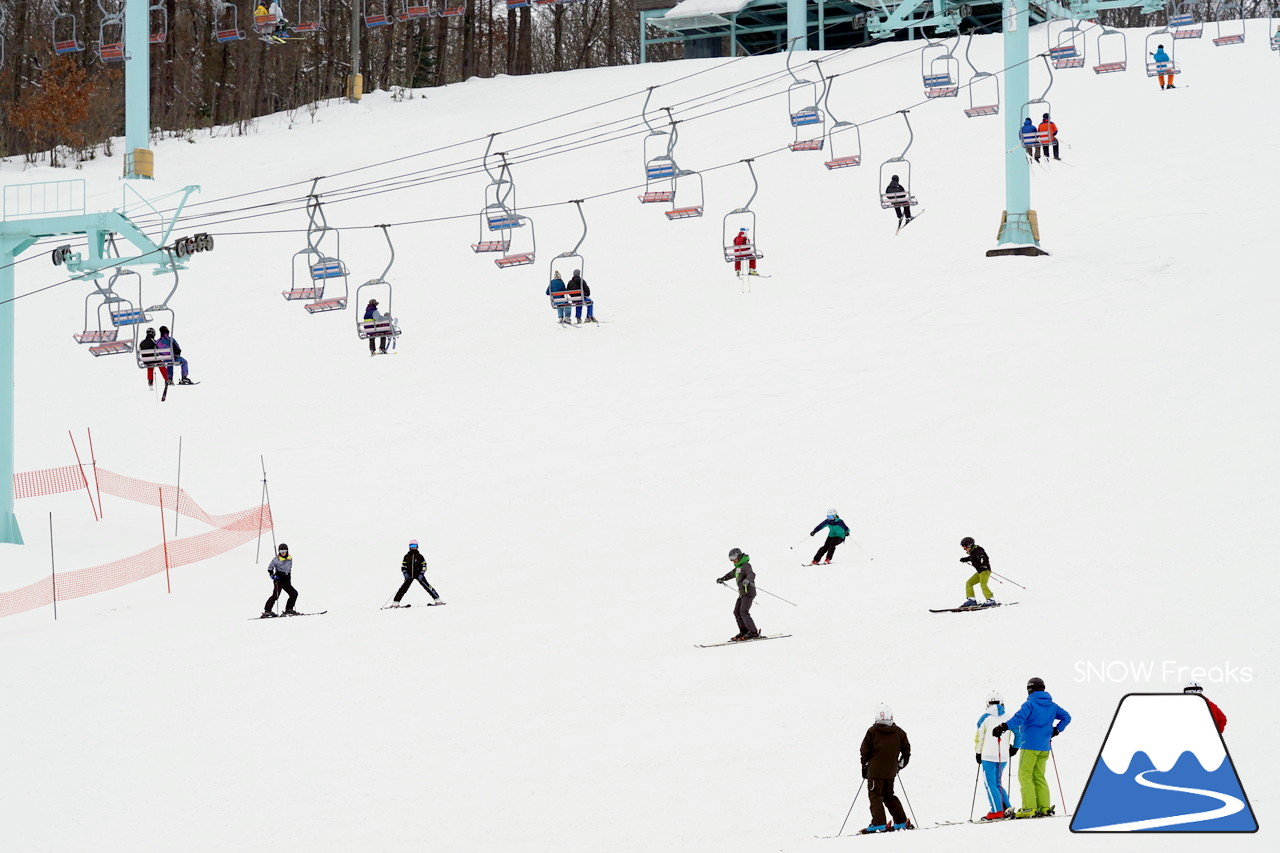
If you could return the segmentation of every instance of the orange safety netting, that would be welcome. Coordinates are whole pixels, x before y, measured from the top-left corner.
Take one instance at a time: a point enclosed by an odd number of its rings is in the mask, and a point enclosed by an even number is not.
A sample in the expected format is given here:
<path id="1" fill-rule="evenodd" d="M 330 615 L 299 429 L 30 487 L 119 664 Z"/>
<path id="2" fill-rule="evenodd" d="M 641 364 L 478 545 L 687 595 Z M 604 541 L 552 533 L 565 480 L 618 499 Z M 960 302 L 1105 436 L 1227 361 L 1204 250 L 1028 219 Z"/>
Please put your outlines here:
<path id="1" fill-rule="evenodd" d="M 97 486 L 104 493 L 146 505 L 175 509 L 184 516 L 198 520 L 214 528 L 208 532 L 160 543 L 140 553 L 104 564 L 46 578 L 19 589 L 0 593 L 0 618 L 51 604 L 56 584 L 56 600 L 67 600 L 117 588 L 162 572 L 170 569 L 204 560 L 227 552 L 251 540 L 273 526 L 270 506 L 256 507 L 225 515 L 210 515 L 191 499 L 184 490 L 132 478 L 102 469 L 96 469 Z M 15 497 L 22 498 L 54 494 L 85 488 L 78 465 L 14 475 Z"/>

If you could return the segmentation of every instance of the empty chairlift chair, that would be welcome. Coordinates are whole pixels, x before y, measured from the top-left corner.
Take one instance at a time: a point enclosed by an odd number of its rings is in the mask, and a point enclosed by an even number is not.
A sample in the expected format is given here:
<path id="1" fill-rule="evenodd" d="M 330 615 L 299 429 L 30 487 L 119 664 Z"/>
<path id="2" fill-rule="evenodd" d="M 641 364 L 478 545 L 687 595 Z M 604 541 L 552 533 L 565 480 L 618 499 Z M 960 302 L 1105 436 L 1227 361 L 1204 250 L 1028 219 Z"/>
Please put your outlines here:
<path id="1" fill-rule="evenodd" d="M 956 97 L 958 93 L 959 61 L 953 56 L 953 50 L 944 43 L 928 43 L 921 51 L 922 80 L 926 98 Z"/>
<path id="2" fill-rule="evenodd" d="M 1201 37 L 1203 32 L 1203 26 L 1197 15 L 1194 2 L 1174 3 L 1169 15 L 1167 26 L 1170 30 L 1173 39 L 1197 39 Z"/>
<path id="3" fill-rule="evenodd" d="M 1104 26 L 1100 31 L 1097 41 L 1097 48 L 1098 64 L 1093 66 L 1094 73 L 1099 74 L 1122 72 L 1127 69 L 1127 40 L 1125 35 L 1122 31 L 1109 29 Z"/>
<path id="4" fill-rule="evenodd" d="M 1219 18 L 1216 22 L 1217 36 L 1212 40 L 1215 46 L 1226 46 L 1243 44 L 1245 40 L 1244 15 L 1242 2 L 1233 4 L 1222 4 L 1219 8 Z M 1223 17 L 1227 17 L 1225 29 Z"/>
<path id="5" fill-rule="evenodd" d="M 677 132 L 670 108 L 666 108 L 669 130 L 655 128 L 647 116 L 648 102 L 655 87 L 649 87 L 642 110 L 642 119 L 649 131 L 642 141 L 642 154 L 645 172 L 645 189 L 637 198 L 643 204 L 670 202 L 674 196 L 677 169 L 674 154 Z"/>
<path id="6" fill-rule="evenodd" d="M 53 51 L 59 55 L 83 51 L 85 46 L 78 36 L 76 15 L 63 11 L 61 7 L 56 1 L 53 5 L 55 15 L 51 24 L 51 38 Z"/>
<path id="7" fill-rule="evenodd" d="M 803 151 L 820 150 L 825 140 L 825 114 L 820 107 L 824 93 L 820 89 L 818 83 L 798 77 L 790 67 L 790 61 L 794 52 L 790 50 L 787 54 L 787 70 L 793 79 L 787 90 L 787 98 L 789 119 L 795 133 L 795 139 L 788 147 L 793 151 Z M 819 66 L 819 79 L 823 81 L 825 89 L 825 80 L 821 75 Z"/>
<path id="8" fill-rule="evenodd" d="M 162 2 L 156 2 L 148 8 L 149 26 L 149 35 L 148 40 L 150 44 L 160 44 L 166 40 L 169 26 L 169 22 L 167 9 Z"/>
<path id="9" fill-rule="evenodd" d="M 214 40 L 220 43 L 227 43 L 246 39 L 246 34 L 238 25 L 238 10 L 234 2 L 222 2 L 215 12 L 214 31 Z"/>
<path id="10" fill-rule="evenodd" d="M 1086 60 L 1087 42 L 1085 34 L 1079 26 L 1073 25 L 1061 31 L 1055 44 L 1049 47 L 1049 56 L 1053 64 L 1053 68 L 1057 70 L 1075 69 L 1084 67 Z"/>
<path id="11" fill-rule="evenodd" d="M 669 220 L 675 220 L 702 217 L 704 210 L 704 185 L 701 173 L 691 170 L 681 170 L 676 176 L 674 184 L 675 188 L 671 202 L 672 207 L 664 213 Z"/>
<path id="12" fill-rule="evenodd" d="M 102 4 L 102 0 L 98 0 L 98 5 L 104 16 L 100 22 L 99 41 L 96 50 L 99 59 L 105 63 L 120 62 L 126 59 L 124 40 L 124 33 L 125 27 L 123 14 L 119 13 L 113 14 L 108 12 Z"/>
<path id="13" fill-rule="evenodd" d="M 399 10 L 396 14 L 397 21 L 405 21 L 416 20 L 426 18 L 432 16 L 432 8 L 426 0 L 401 0 L 401 4 Z"/>
<path id="14" fill-rule="evenodd" d="M 396 18 L 388 13 L 388 6 L 389 0 L 362 0 L 362 18 L 366 28 L 376 28 L 394 24 Z"/>
<path id="15" fill-rule="evenodd" d="M 857 124 L 837 119 L 829 104 L 831 91 L 833 87 L 830 78 L 827 82 L 824 103 L 828 118 L 826 150 L 831 157 L 823 163 L 828 170 L 832 170 L 857 166 L 861 164 L 861 146 L 860 129 Z M 835 137 L 838 134 L 842 134 L 842 144 L 849 144 L 850 152 L 836 155 Z M 847 140 L 852 140 L 851 145 Z"/>
<path id="16" fill-rule="evenodd" d="M 977 117 L 998 115 L 1000 107 L 1000 88 L 998 76 L 992 73 L 979 71 L 969 57 L 974 35 L 970 34 L 966 47 L 965 58 L 973 73 L 969 81 L 968 87 L 970 106 L 964 110 L 966 117 Z"/>
<path id="17" fill-rule="evenodd" d="M 311 33 L 319 31 L 321 27 L 321 0 L 297 0 L 297 11 L 293 23 L 290 27 L 291 32 L 298 33 Z"/>
<path id="18" fill-rule="evenodd" d="M 119 340 L 119 329 L 113 325 L 110 329 L 103 319 L 103 310 L 109 310 L 112 304 L 123 300 L 113 293 L 109 287 L 100 287 L 86 296 L 84 316 L 84 331 L 73 335 L 73 339 L 80 344 L 89 345 L 89 351 L 94 357 L 131 352 L 133 348 L 132 340 Z M 96 307 L 91 308 L 92 302 L 97 301 Z"/>

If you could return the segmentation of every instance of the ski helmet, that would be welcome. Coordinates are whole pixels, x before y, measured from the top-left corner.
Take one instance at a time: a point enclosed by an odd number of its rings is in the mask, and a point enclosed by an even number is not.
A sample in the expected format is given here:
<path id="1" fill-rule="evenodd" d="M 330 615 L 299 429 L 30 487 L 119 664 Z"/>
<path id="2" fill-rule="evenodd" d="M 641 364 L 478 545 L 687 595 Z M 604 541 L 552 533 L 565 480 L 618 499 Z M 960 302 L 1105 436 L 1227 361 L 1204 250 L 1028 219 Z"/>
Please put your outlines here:
<path id="1" fill-rule="evenodd" d="M 732 548 L 728 553 L 728 558 L 735 561 L 742 556 L 743 552 L 738 548 Z"/>
<path id="2" fill-rule="evenodd" d="M 147 328 L 145 333 L 147 337 L 154 337 L 156 333 L 154 328 Z"/>
<path id="3" fill-rule="evenodd" d="M 415 539 L 410 540 L 408 547 L 411 549 L 417 549 L 419 545 L 418 541 Z"/>
<path id="4" fill-rule="evenodd" d="M 976 541 L 971 537 L 967 537 L 967 536 L 961 539 L 960 545 L 963 549 L 974 545 Z"/>
<path id="5" fill-rule="evenodd" d="M 278 552 L 286 553 L 290 550 L 286 543 L 280 543 L 277 549 Z"/>
<path id="6" fill-rule="evenodd" d="M 893 713 L 891 707 L 886 703 L 880 703 L 877 708 L 874 720 L 875 724 L 890 725 L 894 725 Z"/>
<path id="7" fill-rule="evenodd" d="M 837 513 L 836 509 L 832 508 L 828 509 L 826 514 L 828 518 L 833 518 L 838 517 L 838 513 Z"/>
<path id="8" fill-rule="evenodd" d="M 1003 704 L 1002 694 L 997 690 L 992 690 L 988 693 L 987 700 L 987 705 Z"/>
<path id="9" fill-rule="evenodd" d="M 1203 690 L 1202 685 L 1195 681 L 1186 683 L 1183 689 L 1184 694 L 1189 693 L 1202 694 Z"/>
<path id="10" fill-rule="evenodd" d="M 1046 689 L 1044 679 L 1037 677 L 1031 677 L 1027 683 L 1027 689 L 1028 693 L 1039 691 L 1043 691 Z"/>

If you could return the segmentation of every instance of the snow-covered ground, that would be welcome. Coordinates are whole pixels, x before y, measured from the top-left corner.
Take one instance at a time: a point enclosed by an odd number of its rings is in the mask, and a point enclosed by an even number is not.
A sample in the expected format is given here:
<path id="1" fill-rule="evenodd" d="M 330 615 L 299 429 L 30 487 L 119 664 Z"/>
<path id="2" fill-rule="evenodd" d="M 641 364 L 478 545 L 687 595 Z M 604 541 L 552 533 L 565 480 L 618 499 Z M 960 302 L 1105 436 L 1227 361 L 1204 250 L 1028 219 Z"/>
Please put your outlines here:
<path id="1" fill-rule="evenodd" d="M 942 828 L 874 841 L 831 840 L 859 786 L 857 748 L 877 702 L 890 702 L 915 749 L 902 783 L 920 825 L 966 817 L 973 788 L 972 727 L 992 686 L 1014 703 L 1035 674 L 1075 719 L 1054 750 L 1068 806 L 1078 800 L 1119 699 L 1127 692 L 1180 689 L 1188 667 L 1233 667 L 1201 678 L 1230 719 L 1225 739 L 1265 834 L 1276 803 L 1274 556 L 1277 451 L 1275 234 L 1280 128 L 1270 103 L 1280 64 L 1253 21 L 1246 46 L 1179 43 L 1180 89 L 1164 93 L 1136 67 L 1143 33 L 1129 33 L 1129 73 L 1061 72 L 1050 93 L 1065 160 L 1032 176 L 1047 258 L 988 258 L 1003 205 L 1001 119 L 965 119 L 963 97 L 914 107 L 914 191 L 927 215 L 895 237 L 892 214 L 878 207 L 878 166 L 906 144 L 898 117 L 863 127 L 864 167 L 827 172 L 818 153 L 763 154 L 791 141 L 781 80 L 721 105 L 773 96 L 680 125 L 679 163 L 698 170 L 755 156 L 761 278 L 746 295 L 720 256 L 721 217 L 751 194 L 745 166 L 706 173 L 707 217 L 673 223 L 626 191 L 642 174 L 640 137 L 514 166 L 521 205 L 587 198 L 586 272 L 605 326 L 559 329 L 543 294 L 552 259 L 580 236 L 573 206 L 534 209 L 539 262 L 503 272 L 468 247 L 479 235 L 475 216 L 395 228 L 394 311 L 405 329 L 395 358 L 369 359 L 348 311 L 314 317 L 282 299 L 304 214 L 192 221 L 178 231 L 212 230 L 217 250 L 195 257 L 175 299 L 177 334 L 201 384 L 159 403 L 127 356 L 93 359 L 77 344 L 85 286 L 67 285 L 18 301 L 17 469 L 73 462 L 66 432 L 92 426 L 99 465 L 138 478 L 174 483 L 182 437 L 182 486 L 214 514 L 257 504 L 264 457 L 279 538 L 293 547 L 301 608 L 325 617 L 253 622 L 270 585 L 252 545 L 203 563 L 111 592 L 1 620 L 4 749 L 0 817 L 6 851 L 144 850 L 817 851 L 867 843 L 914 849 L 1201 848 L 1204 838 L 1070 837 L 1066 820 Z M 783 68 L 780 55 L 472 81 L 397 103 L 385 96 L 261 122 L 256 135 L 157 143 L 158 193 L 199 182 L 198 214 L 305 195 L 306 186 L 217 201 L 497 132 L 706 70 L 654 92 L 653 106 L 669 106 Z M 3 546 L 5 590 L 47 574 L 52 511 L 59 571 L 103 563 L 155 544 L 156 510 L 107 499 L 105 520 L 94 523 L 81 493 L 19 502 L 26 547 Z M 840 119 L 863 122 L 920 100 L 919 55 L 892 44 L 831 57 L 824 74 L 879 63 L 837 80 L 830 106 Z M 328 205 L 329 223 L 346 229 L 476 212 L 486 179 L 474 176 Z M 731 592 L 714 585 L 733 546 L 750 553 L 762 588 L 755 619 L 789 640 L 697 650 L 734 633 Z M 963 599 L 962 535 L 986 546 L 996 570 L 1026 587 L 994 586 L 1018 607 L 980 614 L 928 614 Z M 408 539 L 418 538 L 447 607 L 384 613 Z M 498 137 L 501 151 L 640 113 L 643 95 Z M 320 182 L 320 192 L 480 156 L 482 142 Z M 818 543 L 806 533 L 834 505 L 855 537 L 827 568 L 801 568 Z M 343 233 L 354 286 L 386 265 L 380 231 Z M 93 206 L 118 203 L 117 161 L 85 168 Z M 19 293 L 57 281 L 61 271 L 39 260 L 18 267 Z M 4 182 L 78 177 L 6 162 Z M 986 36 L 973 46 L 979 67 L 999 67 L 1000 41 Z M 848 830 L 867 824 L 864 793 Z"/>

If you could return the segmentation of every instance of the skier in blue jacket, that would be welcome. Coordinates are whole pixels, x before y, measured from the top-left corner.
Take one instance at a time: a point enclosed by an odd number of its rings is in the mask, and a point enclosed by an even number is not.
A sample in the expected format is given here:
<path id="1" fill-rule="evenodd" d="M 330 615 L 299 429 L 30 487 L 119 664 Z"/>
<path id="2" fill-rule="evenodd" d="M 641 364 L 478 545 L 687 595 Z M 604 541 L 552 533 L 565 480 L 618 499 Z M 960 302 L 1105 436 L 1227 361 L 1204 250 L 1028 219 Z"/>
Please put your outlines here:
<path id="1" fill-rule="evenodd" d="M 821 563 L 830 564 L 834 556 L 835 548 L 847 538 L 850 532 L 848 526 L 839 517 L 835 509 L 829 509 L 824 520 L 817 525 L 810 534 L 812 538 L 819 530 L 826 528 L 828 532 L 827 539 L 814 556 L 811 565 L 815 565 Z"/>
<path id="2" fill-rule="evenodd" d="M 1174 89 L 1174 66 L 1169 55 L 1162 44 L 1157 46 L 1157 50 L 1151 55 L 1155 64 L 1155 68 L 1162 89 Z"/>
<path id="3" fill-rule="evenodd" d="M 1033 152 L 1037 152 L 1040 144 L 1040 133 L 1037 127 L 1028 115 L 1020 129 L 1020 139 L 1029 161 L 1033 156 Z"/>
<path id="4" fill-rule="evenodd" d="M 559 271 L 553 271 L 553 276 L 545 292 L 551 299 L 552 304 L 557 310 L 558 322 L 568 324 L 570 315 L 570 306 L 567 299 L 562 296 L 558 299 L 556 294 L 562 294 L 567 289 Z"/>
<path id="5" fill-rule="evenodd" d="M 1011 729 L 1015 734 L 1018 746 L 1022 754 L 1018 772 L 1022 805 L 1014 817 L 1021 818 L 1050 816 L 1055 812 L 1045 774 L 1051 751 L 1051 739 L 1059 735 L 1069 724 L 1071 717 L 1067 711 L 1055 703 L 1045 688 L 1044 680 L 1035 676 L 1027 682 L 1028 699 L 1008 720 L 992 729 L 992 734 L 998 738 Z"/>

